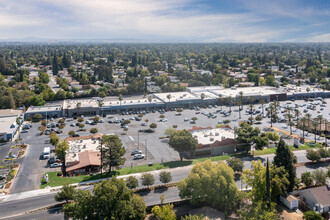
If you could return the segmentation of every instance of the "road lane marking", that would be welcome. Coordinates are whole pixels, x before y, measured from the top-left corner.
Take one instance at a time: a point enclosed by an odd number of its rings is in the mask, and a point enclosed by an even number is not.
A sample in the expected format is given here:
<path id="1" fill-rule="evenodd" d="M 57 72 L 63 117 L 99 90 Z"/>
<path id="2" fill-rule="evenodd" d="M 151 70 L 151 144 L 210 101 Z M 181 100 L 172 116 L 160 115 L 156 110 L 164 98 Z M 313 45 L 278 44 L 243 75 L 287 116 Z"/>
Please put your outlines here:
<path id="1" fill-rule="evenodd" d="M 131 136 L 128 137 L 133 141 L 134 141 L 134 138 Z"/>

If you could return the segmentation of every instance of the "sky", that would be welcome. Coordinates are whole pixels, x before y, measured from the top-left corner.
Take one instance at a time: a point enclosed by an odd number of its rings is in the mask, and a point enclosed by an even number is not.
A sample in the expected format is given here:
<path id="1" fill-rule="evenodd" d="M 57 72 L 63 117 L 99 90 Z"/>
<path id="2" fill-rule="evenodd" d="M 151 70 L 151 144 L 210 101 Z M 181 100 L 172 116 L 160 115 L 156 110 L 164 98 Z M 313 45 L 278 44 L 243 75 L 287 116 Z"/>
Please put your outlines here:
<path id="1" fill-rule="evenodd" d="M 330 42 L 330 0 L 0 0 L 0 40 L 48 39 L 61 40 L 104 40 L 108 39 L 121 40 L 139 40 L 149 42 L 203 42 L 207 43 L 214 42 Z"/>

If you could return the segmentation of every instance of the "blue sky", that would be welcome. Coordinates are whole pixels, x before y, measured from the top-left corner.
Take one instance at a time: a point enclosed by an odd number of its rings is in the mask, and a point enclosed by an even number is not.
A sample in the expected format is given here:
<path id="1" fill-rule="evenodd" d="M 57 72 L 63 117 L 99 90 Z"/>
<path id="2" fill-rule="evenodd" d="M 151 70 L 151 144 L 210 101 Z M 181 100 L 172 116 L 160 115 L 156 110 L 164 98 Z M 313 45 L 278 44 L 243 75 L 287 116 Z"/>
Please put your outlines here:
<path id="1" fill-rule="evenodd" d="M 0 40 L 34 38 L 65 39 L 137 39 L 155 42 L 330 42 L 330 0 L 0 0 Z"/>

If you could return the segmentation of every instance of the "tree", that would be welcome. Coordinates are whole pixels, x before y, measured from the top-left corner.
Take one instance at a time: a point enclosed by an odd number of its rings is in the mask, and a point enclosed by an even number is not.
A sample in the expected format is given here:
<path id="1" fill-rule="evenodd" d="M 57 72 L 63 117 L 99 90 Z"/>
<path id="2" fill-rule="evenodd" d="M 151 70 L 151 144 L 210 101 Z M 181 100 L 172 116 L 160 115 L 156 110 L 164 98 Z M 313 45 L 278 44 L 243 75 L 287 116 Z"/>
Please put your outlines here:
<path id="1" fill-rule="evenodd" d="M 50 80 L 49 77 L 49 76 L 46 72 L 40 71 L 38 74 L 39 82 L 41 83 L 48 84 Z"/>
<path id="2" fill-rule="evenodd" d="M 90 131 L 90 133 L 94 134 L 98 132 L 98 129 L 96 128 L 91 128 Z"/>
<path id="3" fill-rule="evenodd" d="M 122 179 L 118 179 L 114 177 L 109 180 L 102 181 L 94 186 L 92 194 L 90 191 L 85 191 L 78 189 L 75 194 L 73 203 L 66 204 L 64 207 L 64 212 L 68 215 L 74 219 L 144 219 L 146 214 L 146 206 L 144 200 L 139 196 L 134 194 L 132 190 L 130 190 L 126 187 L 125 183 Z"/>
<path id="4" fill-rule="evenodd" d="M 166 129 L 164 133 L 166 134 L 164 135 L 170 136 L 176 133 L 178 131 L 175 129 L 170 127 Z"/>
<path id="5" fill-rule="evenodd" d="M 203 104 L 203 101 L 205 98 L 206 97 L 204 93 L 201 93 L 200 98 L 201 96 L 202 102 Z"/>
<path id="6" fill-rule="evenodd" d="M 288 173 L 288 179 L 290 183 L 290 184 L 288 187 L 287 192 L 292 192 L 294 187 L 296 175 L 296 169 L 294 166 L 292 155 L 290 150 L 288 146 L 286 145 L 284 140 L 282 139 L 280 139 L 279 143 L 278 143 L 273 162 L 274 165 L 278 167 L 284 166 L 285 169 Z"/>
<path id="7" fill-rule="evenodd" d="M 126 151 L 118 135 L 103 135 L 101 140 L 102 146 L 102 167 L 106 167 L 110 170 L 107 171 L 110 173 L 112 169 L 112 167 L 116 167 L 124 164 L 126 159 L 123 157 L 126 152 Z"/>
<path id="8" fill-rule="evenodd" d="M 85 126 L 85 124 L 81 123 L 79 125 L 80 130 L 82 130 Z"/>
<path id="9" fill-rule="evenodd" d="M 121 95 L 120 93 L 118 97 L 120 104 L 120 113 L 121 111 L 121 103 L 123 99 L 122 93 Z"/>
<path id="10" fill-rule="evenodd" d="M 155 219 L 160 220 L 175 220 L 177 219 L 175 214 L 173 210 L 173 204 L 167 204 L 163 206 L 154 206 L 151 211 Z"/>
<path id="11" fill-rule="evenodd" d="M 313 183 L 313 178 L 310 172 L 306 171 L 307 172 L 302 173 L 301 178 L 301 182 L 307 187 L 311 186 Z"/>
<path id="12" fill-rule="evenodd" d="M 253 203 L 268 201 L 268 198 L 266 184 L 266 167 L 262 165 L 261 161 L 260 160 L 256 161 L 252 161 L 252 170 L 248 169 L 244 170 L 242 176 L 243 182 L 252 188 L 250 195 Z M 289 184 L 288 178 L 287 180 L 288 175 L 284 167 L 280 167 L 272 166 L 270 169 L 270 183 L 271 201 L 276 202 L 279 196 L 286 192 L 287 188 Z"/>
<path id="13" fill-rule="evenodd" d="M 152 129 L 153 129 L 157 128 L 157 124 L 156 123 L 152 123 L 148 126 Z"/>
<path id="14" fill-rule="evenodd" d="M 326 148 L 322 147 L 321 147 L 317 149 L 319 150 L 318 151 L 322 159 L 325 159 L 329 157 L 329 153 Z"/>
<path id="15" fill-rule="evenodd" d="M 9 108 L 12 109 L 16 109 L 15 101 L 12 93 L 10 89 L 8 92 L 8 96 Z"/>
<path id="16" fill-rule="evenodd" d="M 96 116 L 93 118 L 93 122 L 96 123 L 98 123 L 100 119 L 100 117 Z"/>
<path id="17" fill-rule="evenodd" d="M 321 214 L 315 212 L 315 211 L 310 210 L 305 212 L 304 211 L 303 218 L 305 220 L 323 220 L 323 216 L 322 218 Z"/>
<path id="18" fill-rule="evenodd" d="M 312 122 L 312 123 L 314 130 L 314 143 L 316 143 L 316 139 L 317 129 L 318 123 L 316 119 L 315 118 Z"/>
<path id="19" fill-rule="evenodd" d="M 44 117 L 40 114 L 38 113 L 33 116 L 33 120 L 36 122 L 38 122 Z"/>
<path id="20" fill-rule="evenodd" d="M 238 212 L 243 220 L 275 220 L 280 219 L 278 216 L 278 212 L 276 208 L 276 203 L 271 203 L 271 205 L 270 207 L 264 202 L 259 201 L 252 204 L 245 204 Z"/>
<path id="21" fill-rule="evenodd" d="M 161 171 L 159 174 L 159 180 L 163 183 L 169 183 L 172 179 L 171 173 L 166 171 Z"/>
<path id="22" fill-rule="evenodd" d="M 152 96 L 151 95 L 147 97 L 149 98 L 147 98 L 150 104 L 151 104 L 152 100 Z"/>
<path id="23" fill-rule="evenodd" d="M 256 146 L 255 145 L 256 150 L 262 150 L 264 147 L 269 145 L 269 140 L 267 136 L 263 133 L 260 135 L 255 137 L 254 142 Z"/>
<path id="24" fill-rule="evenodd" d="M 260 134 L 260 129 L 257 127 L 253 128 L 252 126 L 247 123 L 243 121 L 242 120 L 239 124 L 239 128 L 237 129 L 236 130 L 237 137 L 236 139 L 237 141 L 245 146 L 247 152 L 250 150 L 251 146 L 255 141 L 256 137 L 258 137 Z"/>
<path id="25" fill-rule="evenodd" d="M 55 201 L 59 202 L 66 201 L 67 204 L 70 201 L 68 200 L 73 200 L 74 198 L 75 190 L 74 186 L 73 186 L 66 184 L 62 187 L 61 191 L 54 195 L 54 197 Z"/>
<path id="26" fill-rule="evenodd" d="M 175 135 L 170 136 L 169 143 L 170 146 L 179 152 L 180 158 L 182 162 L 183 156 L 184 154 L 194 152 L 197 147 L 198 143 L 197 139 L 193 137 L 191 133 L 185 129 L 181 131 L 174 134 Z"/>
<path id="27" fill-rule="evenodd" d="M 242 172 L 243 170 L 244 165 L 242 160 L 238 158 L 231 158 L 226 161 L 229 167 L 230 167 L 236 172 Z"/>
<path id="28" fill-rule="evenodd" d="M 72 130 L 68 132 L 69 136 L 73 137 L 75 135 L 75 131 Z"/>
<path id="29" fill-rule="evenodd" d="M 56 147 L 59 142 L 59 140 L 60 140 L 58 136 L 54 133 L 55 134 L 51 135 L 49 143 L 50 141 L 51 145 Z"/>
<path id="30" fill-rule="evenodd" d="M 238 202 L 238 190 L 234 180 L 234 172 L 228 165 L 223 162 L 219 162 L 218 164 L 214 163 L 209 160 L 201 163 L 196 164 L 191 171 L 188 177 L 178 183 L 178 187 L 180 191 L 180 198 L 191 198 L 190 203 L 193 205 L 201 204 L 205 204 L 218 209 L 224 210 L 226 214 L 231 211 L 235 209 Z"/>
<path id="31" fill-rule="evenodd" d="M 78 122 L 81 123 L 84 121 L 84 118 L 80 117 L 78 117 Z"/>
<path id="32" fill-rule="evenodd" d="M 131 189 L 133 189 L 137 187 L 138 187 L 139 183 L 138 185 L 138 179 L 134 176 L 130 176 L 124 181 L 126 182 L 126 186 Z"/>
<path id="33" fill-rule="evenodd" d="M 155 180 L 154 176 L 150 173 L 143 173 L 141 176 L 142 185 L 146 186 L 150 186 L 154 184 Z"/>
<path id="34" fill-rule="evenodd" d="M 61 167 L 64 178 L 66 175 L 66 161 L 65 159 L 67 151 L 69 148 L 69 147 L 68 143 L 64 140 L 62 140 L 62 141 L 58 143 L 55 149 L 55 153 L 57 157 L 61 159 L 62 163 L 62 167 Z"/>
<path id="35" fill-rule="evenodd" d="M 320 169 L 318 169 L 312 172 L 312 176 L 314 180 L 316 185 L 324 185 L 326 184 L 327 174 L 324 170 Z"/>
<path id="36" fill-rule="evenodd" d="M 56 75 L 58 74 L 59 68 L 59 64 L 57 55 L 54 53 L 54 55 L 52 65 L 53 74 Z"/>
<path id="37" fill-rule="evenodd" d="M 306 155 L 307 159 L 312 161 L 313 162 L 319 161 L 321 160 L 321 156 L 319 152 L 312 149 L 308 149 Z"/>

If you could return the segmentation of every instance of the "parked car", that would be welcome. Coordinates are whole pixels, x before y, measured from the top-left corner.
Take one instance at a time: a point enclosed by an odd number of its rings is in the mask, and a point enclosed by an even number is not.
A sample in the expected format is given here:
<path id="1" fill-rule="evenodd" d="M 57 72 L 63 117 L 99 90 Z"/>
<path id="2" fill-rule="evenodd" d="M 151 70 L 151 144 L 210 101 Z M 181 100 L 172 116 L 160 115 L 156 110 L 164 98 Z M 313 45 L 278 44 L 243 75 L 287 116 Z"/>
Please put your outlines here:
<path id="1" fill-rule="evenodd" d="M 13 154 L 9 155 L 8 155 L 4 158 L 6 159 L 10 159 L 18 157 L 17 156 Z"/>
<path id="2" fill-rule="evenodd" d="M 147 126 L 147 123 L 143 122 L 142 124 L 141 122 L 141 126 Z"/>
<path id="3" fill-rule="evenodd" d="M 50 165 L 54 163 L 55 163 L 55 157 L 53 156 L 51 156 L 48 161 L 49 166 Z"/>
<path id="4" fill-rule="evenodd" d="M 184 118 L 184 120 L 185 122 L 190 120 L 190 118 Z"/>
<path id="5" fill-rule="evenodd" d="M 21 133 L 28 133 L 29 130 L 25 129 L 26 130 L 22 130 Z"/>
<path id="6" fill-rule="evenodd" d="M 77 126 L 73 123 L 69 125 L 72 127 L 74 127 Z"/>
<path id="7" fill-rule="evenodd" d="M 165 122 L 169 121 L 165 118 L 158 120 L 161 122 Z"/>
<path id="8" fill-rule="evenodd" d="M 53 163 L 49 166 L 52 168 L 61 167 L 62 165 L 62 163 Z"/>
<path id="9" fill-rule="evenodd" d="M 142 154 L 142 151 L 140 150 L 136 150 L 132 151 L 131 155 Z"/>
<path id="10" fill-rule="evenodd" d="M 133 159 L 135 160 L 140 159 L 144 159 L 145 157 L 145 155 L 143 154 L 135 154 Z"/>
<path id="11" fill-rule="evenodd" d="M 75 134 L 71 137 L 80 137 L 80 135 L 79 134 Z"/>

